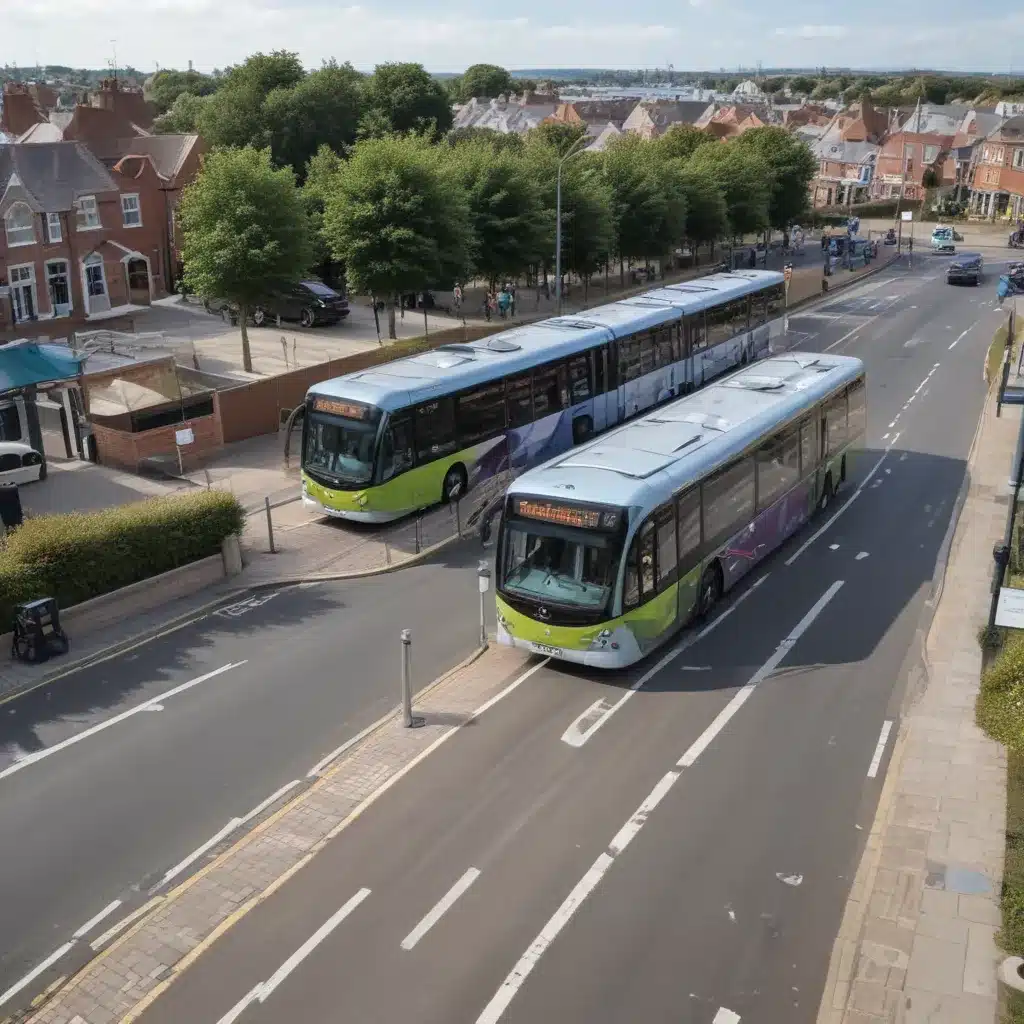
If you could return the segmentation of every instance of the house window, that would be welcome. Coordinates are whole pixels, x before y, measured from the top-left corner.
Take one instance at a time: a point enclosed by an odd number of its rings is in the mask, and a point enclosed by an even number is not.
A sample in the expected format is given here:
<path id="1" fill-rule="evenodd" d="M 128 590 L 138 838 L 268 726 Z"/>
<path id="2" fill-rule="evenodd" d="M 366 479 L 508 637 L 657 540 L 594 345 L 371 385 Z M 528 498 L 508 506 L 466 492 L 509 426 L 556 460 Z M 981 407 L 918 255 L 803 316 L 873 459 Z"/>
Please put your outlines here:
<path id="1" fill-rule="evenodd" d="M 124 227 L 135 227 L 142 226 L 141 209 L 139 201 L 139 196 L 136 194 L 125 194 L 121 196 L 121 203 Z"/>
<path id="2" fill-rule="evenodd" d="M 939 147 L 935 145 L 925 145 L 924 150 L 923 163 L 930 164 L 934 163 L 938 156 L 939 151 Z"/>
<path id="3" fill-rule="evenodd" d="M 6 236 L 8 247 L 13 247 L 34 244 L 36 240 L 34 222 L 34 216 L 30 208 L 22 203 L 17 203 L 10 208 L 4 218 L 5 222 Z"/>
<path id="4" fill-rule="evenodd" d="M 77 200 L 77 227 L 78 231 L 100 228 L 101 224 L 96 200 L 94 196 L 83 196 Z"/>
<path id="5" fill-rule="evenodd" d="M 1016 169 L 1024 169 L 1024 147 L 1015 150 L 1013 158 L 1013 167 Z"/>
<path id="6" fill-rule="evenodd" d="M 10 267 L 9 273 L 13 314 L 16 323 L 35 319 L 37 315 L 37 307 L 35 287 L 35 271 L 32 265 Z"/>
<path id="7" fill-rule="evenodd" d="M 62 241 L 62 227 L 59 213 L 51 212 L 46 216 L 46 227 L 47 239 L 49 243 L 58 243 Z"/>
<path id="8" fill-rule="evenodd" d="M 54 316 L 64 316 L 69 315 L 71 308 L 71 302 L 68 263 L 63 260 L 53 260 L 46 263 L 47 284 Z"/>
<path id="9" fill-rule="evenodd" d="M 106 296 L 106 288 L 104 270 L 102 258 L 94 252 L 83 261 L 85 271 L 87 294 L 90 298 Z"/>

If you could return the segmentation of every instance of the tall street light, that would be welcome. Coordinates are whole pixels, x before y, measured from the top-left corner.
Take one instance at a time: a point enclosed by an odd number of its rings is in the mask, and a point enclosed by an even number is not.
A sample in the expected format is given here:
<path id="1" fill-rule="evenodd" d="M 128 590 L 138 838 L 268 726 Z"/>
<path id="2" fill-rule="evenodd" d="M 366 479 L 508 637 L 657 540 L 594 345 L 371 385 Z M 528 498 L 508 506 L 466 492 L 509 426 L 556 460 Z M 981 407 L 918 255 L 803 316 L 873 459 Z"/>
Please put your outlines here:
<path id="1" fill-rule="evenodd" d="M 561 185 L 562 167 L 570 157 L 578 155 L 584 150 L 576 148 L 588 138 L 584 135 L 574 143 L 558 163 L 556 182 L 556 240 L 555 263 L 556 287 L 556 315 L 561 315 L 562 309 L 561 254 Z"/>

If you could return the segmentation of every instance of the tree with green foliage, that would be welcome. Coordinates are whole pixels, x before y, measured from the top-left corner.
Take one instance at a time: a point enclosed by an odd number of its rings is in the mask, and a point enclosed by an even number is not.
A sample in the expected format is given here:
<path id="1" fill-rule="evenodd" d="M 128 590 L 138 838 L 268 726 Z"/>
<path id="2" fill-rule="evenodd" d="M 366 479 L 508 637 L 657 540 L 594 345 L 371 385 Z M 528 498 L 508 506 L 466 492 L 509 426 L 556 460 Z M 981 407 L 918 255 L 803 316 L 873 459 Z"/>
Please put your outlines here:
<path id="1" fill-rule="evenodd" d="M 780 127 L 768 126 L 749 130 L 741 135 L 732 145 L 745 152 L 760 158 L 767 170 L 770 193 L 768 212 L 770 226 L 778 230 L 784 230 L 805 215 L 808 205 L 808 188 L 818 169 L 818 162 L 805 142 Z"/>
<path id="2" fill-rule="evenodd" d="M 511 76 L 505 68 L 491 64 L 473 64 L 461 76 L 459 94 L 463 102 L 475 97 L 480 98 L 491 98 L 515 92 L 515 85 Z"/>
<path id="3" fill-rule="evenodd" d="M 496 153 L 506 152 L 521 155 L 526 145 L 522 135 L 513 132 L 505 133 L 488 128 L 472 127 L 463 127 L 450 129 L 445 138 L 446 142 L 451 146 L 460 146 L 466 143 L 485 142 Z"/>
<path id="4" fill-rule="evenodd" d="M 209 99 L 202 109 L 199 120 L 199 129 L 205 140 L 213 146 L 228 146 L 243 147 L 249 145 L 262 149 L 270 143 L 264 108 L 267 97 L 276 90 L 294 88 L 304 79 L 305 73 L 297 54 L 286 51 L 276 51 L 268 55 L 259 52 L 226 73 L 219 89 Z"/>
<path id="5" fill-rule="evenodd" d="M 431 133 L 436 139 L 451 129 L 453 117 L 450 101 L 444 86 L 430 75 L 419 63 L 385 63 L 377 66 L 373 74 L 364 81 L 363 90 L 364 111 L 360 124 L 360 136 L 373 138 L 392 133 Z"/>
<path id="6" fill-rule="evenodd" d="M 458 181 L 446 173 L 438 152 L 424 137 L 392 135 L 360 141 L 335 177 L 325 205 L 324 232 L 337 259 L 344 261 L 351 289 L 388 301 L 390 338 L 396 338 L 394 304 L 402 294 L 449 286 L 465 277 L 470 263 L 472 239 L 467 198 Z"/>
<path id="7" fill-rule="evenodd" d="M 335 257 L 324 231 L 324 213 L 327 196 L 332 192 L 335 181 L 343 162 L 336 152 L 326 145 L 321 145 L 316 153 L 309 161 L 305 170 L 305 179 L 300 191 L 308 220 L 312 254 L 310 266 L 323 281 L 332 286 L 340 286 L 343 275 L 343 266 Z"/>
<path id="8" fill-rule="evenodd" d="M 662 159 L 659 148 L 634 134 L 629 133 L 613 141 L 604 154 L 603 161 L 604 177 L 611 191 L 616 228 L 615 251 L 620 260 L 663 260 L 681 240 L 685 229 L 685 198 L 678 177 L 672 173 L 674 162 Z"/>
<path id="9" fill-rule="evenodd" d="M 807 76 L 794 76 L 788 80 L 788 85 L 791 92 L 797 94 L 808 95 L 813 92 L 816 85 L 816 80 Z"/>
<path id="10" fill-rule="evenodd" d="M 183 91 L 176 98 L 168 111 L 155 119 L 153 125 L 153 131 L 157 134 L 192 134 L 197 132 L 203 109 L 208 101 L 206 97 Z"/>
<path id="11" fill-rule="evenodd" d="M 685 236 L 693 247 L 695 258 L 697 247 L 702 244 L 711 244 L 725 236 L 729 229 L 728 211 L 723 191 L 715 175 L 703 168 L 687 166 L 681 172 L 680 178 L 686 202 Z"/>
<path id="12" fill-rule="evenodd" d="M 690 159 L 687 167 L 708 172 L 718 183 L 726 201 L 730 232 L 735 237 L 759 234 L 769 228 L 769 204 L 771 192 L 768 167 L 757 153 L 739 148 L 732 142 L 699 148 Z"/>
<path id="13" fill-rule="evenodd" d="M 584 158 L 563 168 L 562 189 L 562 247 L 563 271 L 573 272 L 584 282 L 584 301 L 586 301 L 590 278 L 602 267 L 608 264 L 615 247 L 616 227 L 612 195 L 598 162 Z"/>
<path id="14" fill-rule="evenodd" d="M 444 161 L 465 192 L 473 235 L 472 272 L 493 284 L 503 279 L 517 278 L 543 259 L 546 234 L 544 219 L 545 212 L 526 163 L 521 157 L 508 153 L 497 153 L 484 142 L 460 145 Z"/>
<path id="15" fill-rule="evenodd" d="M 184 94 L 198 97 L 210 95 L 216 91 L 220 83 L 214 78 L 191 70 L 183 72 L 171 69 L 165 69 L 159 71 L 146 82 L 144 88 L 145 97 L 154 107 L 157 114 L 164 114 L 169 111 L 179 97 Z"/>
<path id="16" fill-rule="evenodd" d="M 333 59 L 291 87 L 276 88 L 266 97 L 263 112 L 269 143 L 275 160 L 278 164 L 291 166 L 301 179 L 307 164 L 321 146 L 326 145 L 336 152 L 344 154 L 355 141 L 360 116 L 362 76 L 349 64 L 338 65 Z"/>
<path id="17" fill-rule="evenodd" d="M 544 122 L 527 132 L 527 143 L 538 143 L 549 148 L 559 156 L 563 156 L 573 148 L 586 133 L 586 125 L 582 123 L 559 122 Z"/>
<path id="18" fill-rule="evenodd" d="M 708 145 L 716 145 L 719 140 L 691 124 L 679 123 L 669 127 L 667 131 L 653 141 L 653 145 L 658 151 L 662 159 L 669 159 L 688 160 L 698 148 Z"/>
<path id="19" fill-rule="evenodd" d="M 248 148 L 218 150 L 209 155 L 195 181 L 184 190 L 178 211 L 183 234 L 183 258 L 187 290 L 205 297 L 219 297 L 237 304 L 241 328 L 243 367 L 248 372 L 253 372 L 246 319 L 255 305 L 299 282 L 309 267 L 311 252 L 307 216 L 291 169 L 274 169 L 269 151 Z"/>

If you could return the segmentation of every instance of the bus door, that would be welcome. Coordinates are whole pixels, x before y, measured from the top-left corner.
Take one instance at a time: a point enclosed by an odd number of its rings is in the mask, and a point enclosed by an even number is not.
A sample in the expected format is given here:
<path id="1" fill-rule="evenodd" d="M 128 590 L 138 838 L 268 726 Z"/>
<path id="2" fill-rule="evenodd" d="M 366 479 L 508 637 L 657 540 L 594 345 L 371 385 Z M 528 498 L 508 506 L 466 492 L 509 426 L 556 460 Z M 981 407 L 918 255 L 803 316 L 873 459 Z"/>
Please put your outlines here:
<path id="1" fill-rule="evenodd" d="M 616 395 L 610 384 L 609 365 L 612 346 L 602 345 L 592 351 L 594 388 L 593 409 L 593 424 L 595 433 L 600 433 L 614 423 Z"/>
<path id="2" fill-rule="evenodd" d="M 696 383 L 694 360 L 694 354 L 697 335 L 695 327 L 695 317 L 691 315 L 683 318 L 680 327 L 680 336 L 684 358 L 683 362 L 685 377 L 685 391 L 691 391 L 695 389 Z"/>

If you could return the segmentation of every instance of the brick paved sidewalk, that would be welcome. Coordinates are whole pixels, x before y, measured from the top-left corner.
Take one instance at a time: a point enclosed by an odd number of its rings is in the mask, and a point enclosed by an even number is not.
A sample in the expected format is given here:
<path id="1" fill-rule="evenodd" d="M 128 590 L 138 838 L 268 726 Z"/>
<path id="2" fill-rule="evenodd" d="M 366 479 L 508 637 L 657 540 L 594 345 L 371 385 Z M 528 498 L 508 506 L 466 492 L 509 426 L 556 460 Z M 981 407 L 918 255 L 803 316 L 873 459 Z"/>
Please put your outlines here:
<path id="1" fill-rule="evenodd" d="M 421 728 L 407 730 L 395 716 L 345 753 L 334 766 L 323 769 L 320 776 L 306 791 L 256 826 L 248 835 L 208 862 L 197 873 L 171 891 L 152 900 L 148 911 L 40 1008 L 21 1018 L 34 1024 L 110 1024 L 155 999 L 194 958 L 200 945 L 225 930 L 298 870 L 353 819 L 376 791 L 405 771 L 503 691 L 528 668 L 532 658 L 508 647 L 492 647 L 472 662 L 453 671 L 417 699 L 415 713 L 426 720 Z"/>
<path id="2" fill-rule="evenodd" d="M 1020 422 L 1020 407 L 1008 407 L 996 419 L 994 390 L 987 403 L 970 468 L 970 485 L 951 548 L 944 584 L 927 642 L 927 680 L 923 693 L 907 695 L 915 702 L 905 711 L 867 848 L 854 881 L 833 955 L 817 1024 L 991 1024 L 997 1015 L 996 969 L 1000 958 L 994 940 L 1001 919 L 999 906 L 1005 833 L 1006 749 L 986 738 L 973 722 L 981 668 L 981 652 L 976 635 L 989 610 L 993 545 L 1002 538 L 1005 526 L 1007 481 Z"/>

